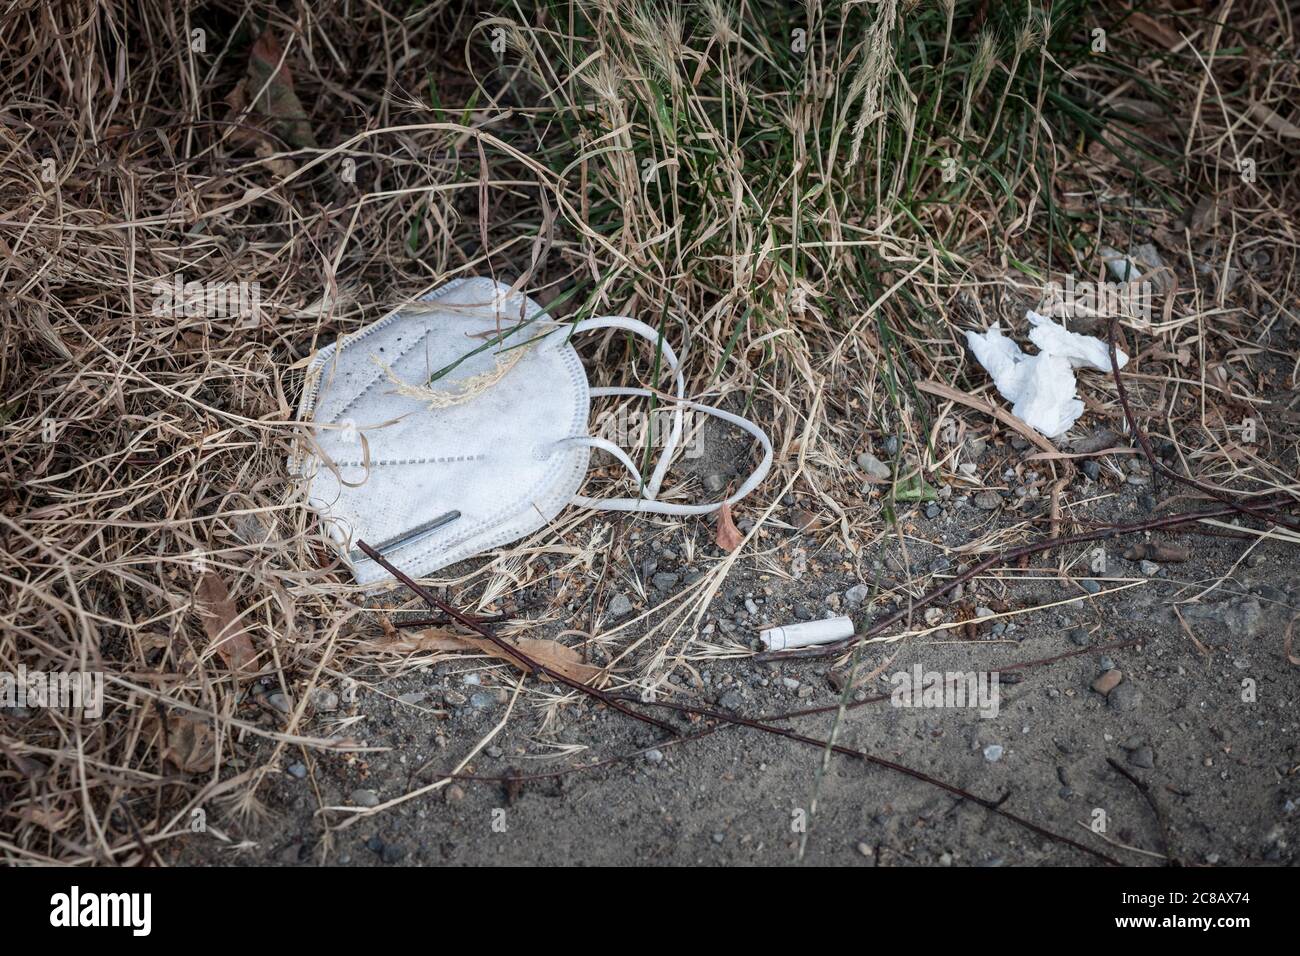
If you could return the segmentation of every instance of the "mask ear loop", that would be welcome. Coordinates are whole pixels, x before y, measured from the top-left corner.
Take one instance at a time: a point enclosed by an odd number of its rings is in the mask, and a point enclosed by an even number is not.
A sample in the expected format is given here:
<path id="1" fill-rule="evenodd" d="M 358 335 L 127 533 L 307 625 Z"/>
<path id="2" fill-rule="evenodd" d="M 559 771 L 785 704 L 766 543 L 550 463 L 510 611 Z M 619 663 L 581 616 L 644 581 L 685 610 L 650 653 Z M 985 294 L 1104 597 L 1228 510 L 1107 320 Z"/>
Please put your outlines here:
<path id="1" fill-rule="evenodd" d="M 652 501 L 656 498 L 681 438 L 683 427 L 683 416 L 681 402 L 685 401 L 685 384 L 675 352 L 666 340 L 661 341 L 658 331 L 644 322 L 626 317 L 614 316 L 602 316 L 581 321 L 573 327 L 573 334 L 607 328 L 619 329 L 631 332 L 661 347 L 663 359 L 674 376 L 675 395 L 677 403 L 671 428 L 656 466 L 648 479 L 642 484 L 639 472 L 635 469 L 630 469 L 636 477 L 644 500 Z M 606 388 L 599 387 L 590 389 L 589 395 L 596 397 L 628 393 L 617 388 Z M 635 394 L 649 396 L 653 394 L 648 390 L 636 390 Z"/>
<path id="2" fill-rule="evenodd" d="M 597 499 L 575 494 L 570 503 L 597 510 L 642 512 L 681 516 L 709 514 L 743 499 L 767 476 L 772 463 L 773 449 L 768 435 L 751 421 L 721 409 L 684 399 L 685 388 L 677 357 L 667 342 L 662 342 L 664 359 L 675 375 L 676 394 L 673 426 L 651 479 L 642 488 L 642 498 Z M 691 408 L 737 426 L 758 440 L 764 451 L 762 461 L 735 493 L 723 501 L 701 505 L 687 505 L 656 501 L 656 497 L 681 437 L 683 408 Z M 573 328 L 574 333 L 602 328 L 625 329 L 659 345 L 660 337 L 654 328 L 637 320 L 624 317 L 605 316 L 580 322 Z M 642 476 L 622 449 L 603 439 L 587 436 L 575 436 L 559 441 L 558 445 L 575 444 L 597 447 L 610 452 L 625 466 L 640 486 Z M 590 389 L 591 396 L 663 397 L 648 389 L 625 387 L 599 387 Z"/>

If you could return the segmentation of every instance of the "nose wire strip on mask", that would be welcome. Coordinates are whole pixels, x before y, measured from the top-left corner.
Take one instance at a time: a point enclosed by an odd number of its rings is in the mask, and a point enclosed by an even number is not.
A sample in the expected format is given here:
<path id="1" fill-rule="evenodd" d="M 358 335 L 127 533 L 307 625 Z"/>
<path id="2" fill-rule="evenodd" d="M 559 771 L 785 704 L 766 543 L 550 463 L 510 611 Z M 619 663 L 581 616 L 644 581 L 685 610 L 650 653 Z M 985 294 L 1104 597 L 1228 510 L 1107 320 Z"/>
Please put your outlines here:
<path id="1" fill-rule="evenodd" d="M 374 550 L 382 553 L 386 553 L 427 538 L 435 532 L 461 517 L 461 512 L 453 510 L 427 521 L 408 531 L 381 542 L 374 546 Z M 361 558 L 365 554 L 358 548 L 353 548 L 350 553 L 355 558 Z"/>

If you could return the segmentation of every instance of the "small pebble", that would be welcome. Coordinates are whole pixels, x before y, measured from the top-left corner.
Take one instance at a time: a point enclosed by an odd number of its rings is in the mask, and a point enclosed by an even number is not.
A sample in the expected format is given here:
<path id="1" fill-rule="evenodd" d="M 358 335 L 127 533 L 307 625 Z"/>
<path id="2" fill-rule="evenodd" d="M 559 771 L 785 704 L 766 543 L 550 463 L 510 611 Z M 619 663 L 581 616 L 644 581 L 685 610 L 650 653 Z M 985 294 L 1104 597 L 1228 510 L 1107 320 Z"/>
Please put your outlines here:
<path id="1" fill-rule="evenodd" d="M 668 572 L 658 572 L 652 576 L 652 582 L 655 588 L 662 591 L 666 591 L 671 590 L 676 587 L 680 580 L 679 575 Z"/>
<path id="2" fill-rule="evenodd" d="M 1137 767 L 1144 769 L 1152 769 L 1154 766 L 1154 754 L 1152 748 L 1148 746 L 1140 746 L 1129 753 L 1129 763 Z"/>
<path id="3" fill-rule="evenodd" d="M 1105 671 L 1092 682 L 1092 690 L 1100 694 L 1107 696 L 1111 694 L 1121 683 L 1123 679 L 1123 673 L 1117 669 L 1110 669 Z"/>
<path id="4" fill-rule="evenodd" d="M 1122 712 L 1131 712 L 1140 706 L 1142 699 L 1141 693 L 1133 683 L 1126 681 L 1115 688 L 1107 697 L 1107 703 L 1112 709 Z"/>
<path id="5" fill-rule="evenodd" d="M 864 451 L 857 456 L 857 465 L 869 475 L 881 480 L 888 480 L 892 475 L 892 471 L 889 465 L 881 461 L 870 453 Z"/>

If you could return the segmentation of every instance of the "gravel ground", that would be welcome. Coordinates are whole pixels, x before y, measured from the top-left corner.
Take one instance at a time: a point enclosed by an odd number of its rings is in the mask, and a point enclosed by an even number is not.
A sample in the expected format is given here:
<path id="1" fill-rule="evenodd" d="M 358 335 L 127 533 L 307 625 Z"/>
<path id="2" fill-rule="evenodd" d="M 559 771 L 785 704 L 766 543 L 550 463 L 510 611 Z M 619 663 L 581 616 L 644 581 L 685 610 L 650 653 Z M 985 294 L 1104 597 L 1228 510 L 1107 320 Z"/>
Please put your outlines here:
<path id="1" fill-rule="evenodd" d="M 857 699 L 891 691 L 900 671 L 986 672 L 1066 654 L 1075 656 L 1001 676 L 996 717 L 965 707 L 898 707 L 888 700 L 850 709 L 838 730 L 839 743 L 915 768 L 985 798 L 1006 798 L 1004 808 L 1133 865 L 1158 865 L 1163 849 L 1189 865 L 1296 863 L 1300 671 L 1284 656 L 1284 632 L 1300 606 L 1296 549 L 1251 538 L 1172 533 L 1158 539 L 1188 549 L 1186 562 L 1155 564 L 1121 557 L 1128 544 L 1110 545 L 1106 572 L 1090 576 L 1085 548 L 1068 554 L 1073 581 L 1056 576 L 1057 558 L 1035 558 L 1024 568 L 975 579 L 933 617 L 940 624 L 993 613 L 1010 615 L 872 647 L 862 655 Z M 465 758 L 506 714 L 514 679 L 504 666 L 460 658 L 393 676 L 358 674 L 359 690 L 323 694 L 309 731 L 352 735 L 380 752 L 344 755 L 297 753 L 258 791 L 268 813 L 254 825 L 222 825 L 230 844 L 209 833 L 192 834 L 171 851 L 186 862 L 282 864 L 785 864 L 798 860 L 864 866 L 1090 864 L 1096 860 L 915 779 L 847 757 L 834 757 L 818 785 L 822 749 L 734 726 L 697 740 L 671 744 L 645 726 L 582 701 L 543 713 L 537 695 L 518 697 L 507 721 L 461 773 L 498 780 L 462 780 L 341 826 L 351 815 L 321 807 L 374 805 L 432 785 Z M 787 496 L 755 557 L 739 559 L 710 608 L 700 639 L 755 647 L 758 624 L 864 612 L 860 601 L 877 585 L 882 595 L 862 621 L 892 607 L 909 580 L 915 594 L 965 567 L 954 547 L 1047 506 L 1023 468 L 989 496 L 942 488 L 935 502 L 900 507 L 899 524 L 909 535 L 905 557 L 893 535 L 851 556 L 836 539 L 833 517 L 802 497 Z M 671 678 L 676 699 L 753 716 L 837 703 L 845 677 L 827 661 L 765 663 L 740 657 L 699 661 Z M 601 603 L 605 620 L 661 601 L 719 558 L 708 524 L 698 523 L 663 534 L 643 523 L 612 556 Z M 1080 518 L 1131 522 L 1165 507 L 1169 487 L 1153 488 L 1145 472 L 1112 455 L 1069 491 Z M 1021 452 L 997 440 L 979 458 L 981 473 L 1003 474 Z M 822 739 L 835 722 L 829 713 L 791 721 L 801 733 Z M 583 773 L 556 772 L 622 753 L 636 756 Z M 710 474 L 726 459 L 725 448 L 695 467 Z M 1168 821 L 1165 835 L 1138 782 Z M 275 707 L 263 706 L 262 721 L 276 723 Z M 582 600 L 572 605 L 576 620 L 587 614 Z M 627 582 L 644 581 L 645 599 Z M 554 636 L 558 622 L 533 636 Z"/>

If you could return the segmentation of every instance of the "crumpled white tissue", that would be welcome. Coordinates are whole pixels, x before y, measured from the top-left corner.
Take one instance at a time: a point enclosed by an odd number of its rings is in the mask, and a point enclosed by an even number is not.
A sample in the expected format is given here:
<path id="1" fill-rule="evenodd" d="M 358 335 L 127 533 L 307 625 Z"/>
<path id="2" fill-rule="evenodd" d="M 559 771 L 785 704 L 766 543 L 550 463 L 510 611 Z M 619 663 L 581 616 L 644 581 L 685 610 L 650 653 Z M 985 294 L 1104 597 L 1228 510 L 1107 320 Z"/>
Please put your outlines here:
<path id="1" fill-rule="evenodd" d="M 1041 352 L 1064 356 L 1074 368 L 1086 367 L 1109 373 L 1111 369 L 1108 345 L 1096 337 L 1070 332 L 1049 318 L 1028 309 L 1026 316 L 1033 327 L 1028 336 Z M 1121 370 L 1126 364 L 1129 356 L 1117 347 L 1116 356 Z"/>
<path id="2" fill-rule="evenodd" d="M 1063 435 L 1083 413 L 1084 405 L 1076 396 L 1075 368 L 1085 367 L 1107 372 L 1112 370 L 1107 344 L 1097 338 L 1070 332 L 1052 320 L 1029 310 L 1026 316 L 1032 326 L 1029 338 L 1041 351 L 1031 356 L 1003 334 L 997 322 L 984 333 L 966 331 L 966 340 L 975 357 L 991 376 L 999 393 L 1013 404 L 1012 414 L 1051 439 Z M 1125 366 L 1129 357 L 1118 348 L 1116 355 L 1120 369 Z"/>

